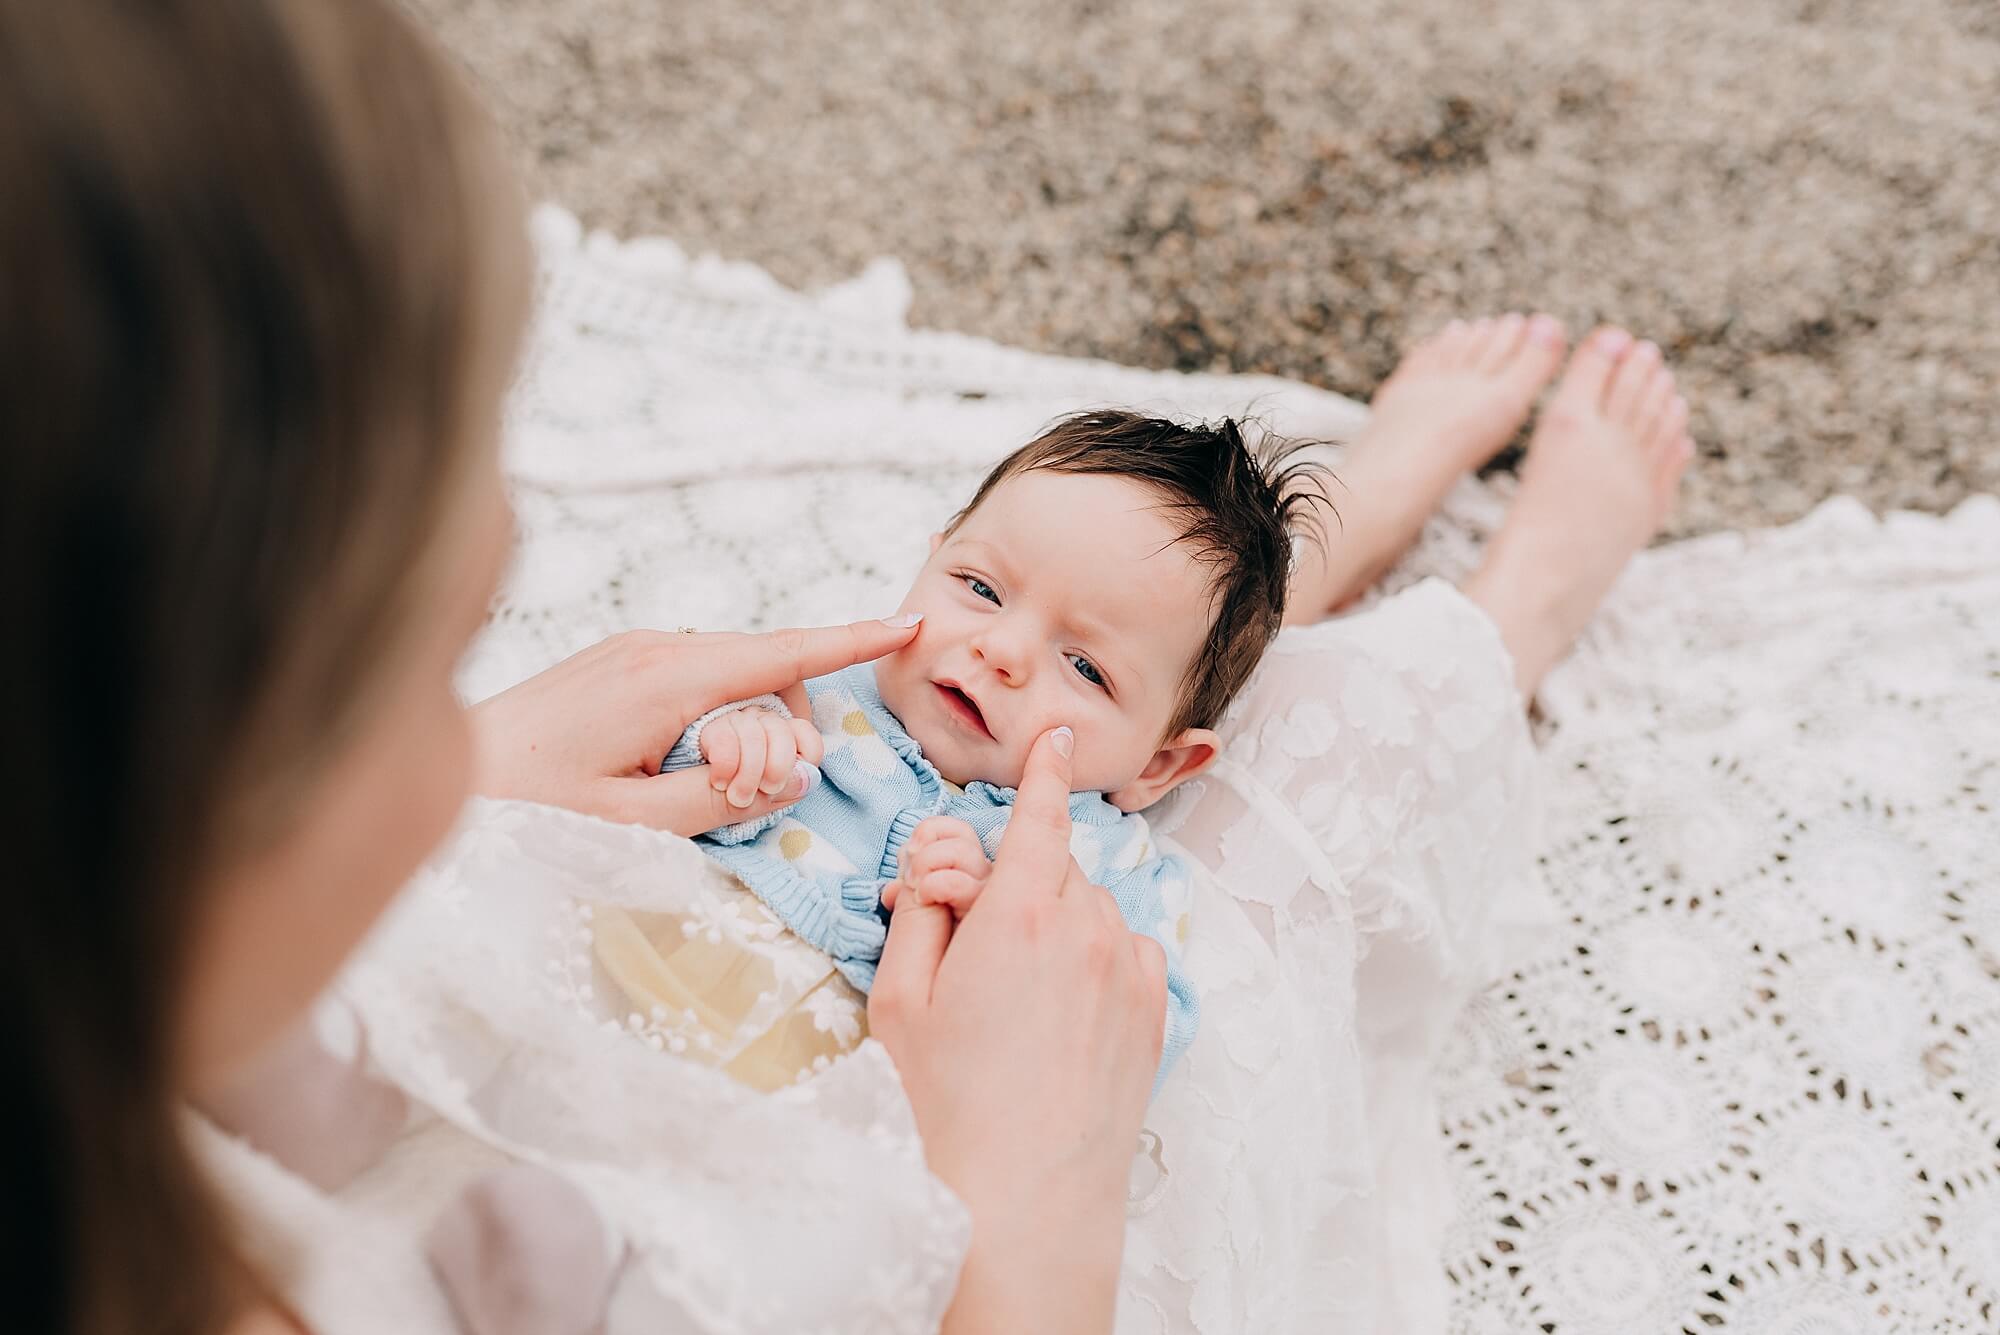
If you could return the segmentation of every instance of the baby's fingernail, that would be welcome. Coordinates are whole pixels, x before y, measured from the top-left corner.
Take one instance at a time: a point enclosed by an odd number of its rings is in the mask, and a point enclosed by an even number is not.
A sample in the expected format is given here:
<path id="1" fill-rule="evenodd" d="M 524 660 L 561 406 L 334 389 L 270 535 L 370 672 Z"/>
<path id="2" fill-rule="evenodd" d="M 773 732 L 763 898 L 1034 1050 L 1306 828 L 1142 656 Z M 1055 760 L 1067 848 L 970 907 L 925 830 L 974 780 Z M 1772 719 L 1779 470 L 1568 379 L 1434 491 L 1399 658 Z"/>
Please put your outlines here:
<path id="1" fill-rule="evenodd" d="M 919 612 L 905 612 L 892 617 L 881 618 L 883 624 L 892 628 L 903 629 L 913 627 L 920 623 L 923 618 L 923 614 Z"/>
<path id="2" fill-rule="evenodd" d="M 819 778 L 818 770 L 803 760 L 795 762 L 791 780 L 780 795 L 785 800 L 793 800 L 801 798 L 815 787 Z"/>
<path id="3" fill-rule="evenodd" d="M 1058 754 L 1066 758 L 1072 756 L 1074 740 L 1072 729 L 1066 725 L 1058 727 L 1051 735 L 1053 746 Z"/>

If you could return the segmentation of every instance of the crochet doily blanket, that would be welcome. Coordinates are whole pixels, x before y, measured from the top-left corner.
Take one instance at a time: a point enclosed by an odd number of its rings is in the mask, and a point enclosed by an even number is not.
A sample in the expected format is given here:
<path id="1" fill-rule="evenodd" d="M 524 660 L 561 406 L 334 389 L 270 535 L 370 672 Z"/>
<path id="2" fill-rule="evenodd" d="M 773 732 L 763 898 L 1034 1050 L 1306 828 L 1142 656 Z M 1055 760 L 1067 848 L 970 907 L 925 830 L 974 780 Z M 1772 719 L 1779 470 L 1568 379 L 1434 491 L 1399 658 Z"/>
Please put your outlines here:
<path id="1" fill-rule="evenodd" d="M 2000 502 L 1981 497 L 1947 516 L 1873 516 L 1837 499 L 1790 528 L 1703 538 L 1642 555 L 1540 702 L 1548 805 L 1544 865 L 1563 920 L 1461 1018 L 1442 1073 L 1442 1126 L 1460 1207 L 1442 1268 L 1457 1332 L 1984 1331 L 2000 1329 L 2000 752 Z M 904 325 L 909 283 L 892 262 L 813 297 L 788 292 L 755 267 L 691 260 L 670 243 L 586 238 L 570 216 L 545 209 L 535 222 L 545 261 L 537 362 L 514 406 L 543 429 L 508 433 L 517 509 L 531 535 L 561 534 L 564 561 L 517 570 L 502 607 L 518 656 L 485 656 L 465 688 L 482 696 L 603 635 L 644 623 L 762 628 L 886 612 L 930 532 L 992 460 L 1058 412 L 1111 401 L 1210 415 L 1256 400 L 1279 431 L 1339 438 L 1364 419 L 1351 402 L 1274 379 L 1162 374 L 1032 354 Z M 1388 584 L 1465 572 L 1504 506 L 1504 488 L 1464 482 Z M 753 479 L 731 472 L 731 441 L 754 419 L 764 461 L 795 422 L 799 446 Z M 695 346 L 703 374 L 729 381 L 691 406 L 661 392 Z M 852 432 L 825 416 L 833 394 L 855 411 Z M 590 451 L 560 450 L 566 434 L 591 439 Z M 669 595 L 654 576 L 686 570 Z"/>

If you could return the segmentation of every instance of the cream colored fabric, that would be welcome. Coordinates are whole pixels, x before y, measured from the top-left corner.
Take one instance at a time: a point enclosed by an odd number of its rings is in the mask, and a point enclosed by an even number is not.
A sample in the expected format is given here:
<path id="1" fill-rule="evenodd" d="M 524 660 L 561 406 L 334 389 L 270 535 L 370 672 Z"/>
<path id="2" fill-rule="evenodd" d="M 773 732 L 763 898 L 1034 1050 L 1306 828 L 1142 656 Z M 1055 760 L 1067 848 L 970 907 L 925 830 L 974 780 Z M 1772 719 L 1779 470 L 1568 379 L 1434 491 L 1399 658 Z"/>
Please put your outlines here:
<path id="1" fill-rule="evenodd" d="M 638 1021 L 635 1032 L 662 1037 L 669 1050 L 710 1056 L 732 1077 L 759 1091 L 771 1091 L 800 1081 L 856 1047 L 865 1033 L 865 999 L 815 950 L 796 940 L 741 883 L 733 883 L 722 894 L 734 893 L 736 910 L 755 924 L 754 933 L 775 925 L 783 935 L 747 943 L 711 939 L 690 916 L 609 909 L 597 911 L 591 925 L 595 961 Z M 773 956 L 810 956 L 812 972 L 786 970 Z M 789 1001 L 773 1015 L 768 1001 L 778 994 Z M 751 1016 L 769 1016 L 760 1029 Z M 781 971 L 796 981 L 781 986 Z"/>

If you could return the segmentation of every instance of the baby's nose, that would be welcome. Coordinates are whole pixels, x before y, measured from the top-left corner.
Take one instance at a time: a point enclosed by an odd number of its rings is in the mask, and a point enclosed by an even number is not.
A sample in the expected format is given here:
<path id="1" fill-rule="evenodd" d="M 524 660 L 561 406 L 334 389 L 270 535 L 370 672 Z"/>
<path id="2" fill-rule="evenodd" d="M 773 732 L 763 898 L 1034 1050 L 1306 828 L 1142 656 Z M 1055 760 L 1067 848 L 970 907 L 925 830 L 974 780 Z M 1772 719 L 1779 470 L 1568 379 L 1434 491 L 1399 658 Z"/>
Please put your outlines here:
<path id="1" fill-rule="evenodd" d="M 1031 670 L 1034 656 L 1029 639 L 1019 628 L 995 625 L 982 632 L 973 642 L 974 651 L 996 673 L 1016 684 L 1025 680 Z"/>

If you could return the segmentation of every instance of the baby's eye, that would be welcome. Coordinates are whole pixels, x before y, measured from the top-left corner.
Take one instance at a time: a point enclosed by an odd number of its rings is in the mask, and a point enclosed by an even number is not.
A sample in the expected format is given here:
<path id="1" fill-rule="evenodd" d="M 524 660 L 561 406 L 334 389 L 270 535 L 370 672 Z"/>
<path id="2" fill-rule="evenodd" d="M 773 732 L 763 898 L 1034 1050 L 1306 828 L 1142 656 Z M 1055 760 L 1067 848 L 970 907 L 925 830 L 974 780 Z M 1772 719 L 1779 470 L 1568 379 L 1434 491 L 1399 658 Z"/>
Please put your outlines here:
<path id="1" fill-rule="evenodd" d="M 1070 663 L 1085 680 L 1101 688 L 1106 684 L 1100 672 L 1088 659 L 1076 654 L 1072 654 L 1067 656 Z"/>
<path id="2" fill-rule="evenodd" d="M 980 597 L 997 605 L 999 601 L 997 593 L 987 584 L 976 576 L 967 574 L 960 577 L 970 591 Z"/>

